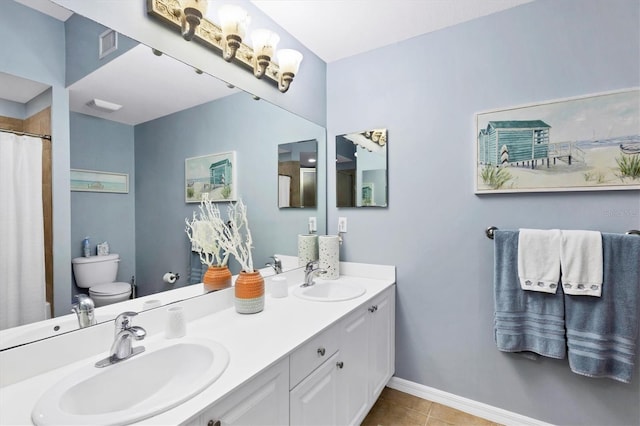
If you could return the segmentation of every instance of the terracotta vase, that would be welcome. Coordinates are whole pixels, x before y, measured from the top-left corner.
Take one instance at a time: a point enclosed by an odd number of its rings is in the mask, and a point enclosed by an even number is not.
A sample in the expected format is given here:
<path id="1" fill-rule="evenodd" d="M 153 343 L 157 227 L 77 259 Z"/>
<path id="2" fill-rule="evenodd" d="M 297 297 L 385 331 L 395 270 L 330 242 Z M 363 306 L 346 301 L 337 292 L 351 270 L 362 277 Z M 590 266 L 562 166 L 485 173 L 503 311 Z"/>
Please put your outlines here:
<path id="1" fill-rule="evenodd" d="M 247 314 L 251 314 L 260 312 L 264 309 L 265 289 L 264 279 L 258 271 L 248 272 L 241 271 L 235 282 L 235 308 L 238 313 Z"/>
<path id="2" fill-rule="evenodd" d="M 219 290 L 231 287 L 232 275 L 230 271 L 227 266 L 210 266 L 205 273 L 203 277 L 203 283 L 205 291 L 210 291 Z"/>

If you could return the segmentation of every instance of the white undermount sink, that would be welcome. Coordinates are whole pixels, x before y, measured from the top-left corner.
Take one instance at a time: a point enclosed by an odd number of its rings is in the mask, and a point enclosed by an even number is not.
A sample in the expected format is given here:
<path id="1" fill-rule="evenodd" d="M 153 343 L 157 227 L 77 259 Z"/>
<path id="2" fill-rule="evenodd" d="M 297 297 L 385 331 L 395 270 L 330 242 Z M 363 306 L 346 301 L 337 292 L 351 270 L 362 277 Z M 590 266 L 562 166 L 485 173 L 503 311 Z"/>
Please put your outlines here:
<path id="1" fill-rule="evenodd" d="M 319 280 L 314 285 L 306 287 L 299 287 L 293 292 L 296 296 L 306 300 L 326 302 L 334 302 L 348 300 L 362 296 L 367 291 L 364 287 L 352 283 L 341 281 L 323 281 Z"/>
<path id="2" fill-rule="evenodd" d="M 225 370 L 229 361 L 228 351 L 220 343 L 204 339 L 183 338 L 178 340 L 166 340 L 156 349 L 151 349 L 108 367 L 98 368 L 94 366 L 95 360 L 60 381 L 44 393 L 32 411 L 32 420 L 37 425 L 118 425 L 132 423 L 159 414 L 184 402 L 199 393 L 215 381 Z"/>

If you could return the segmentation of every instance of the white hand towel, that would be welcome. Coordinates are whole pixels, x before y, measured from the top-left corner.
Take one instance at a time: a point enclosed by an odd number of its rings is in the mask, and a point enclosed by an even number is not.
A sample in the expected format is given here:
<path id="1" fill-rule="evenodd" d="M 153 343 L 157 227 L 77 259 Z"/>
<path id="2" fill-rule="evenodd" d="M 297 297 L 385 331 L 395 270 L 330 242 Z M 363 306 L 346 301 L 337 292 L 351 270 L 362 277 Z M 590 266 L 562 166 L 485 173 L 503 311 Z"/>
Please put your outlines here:
<path id="1" fill-rule="evenodd" d="M 600 232 L 591 231 L 563 230 L 560 255 L 563 289 L 565 294 L 576 295 L 601 296 L 603 279 L 603 260 L 602 237 Z"/>
<path id="2" fill-rule="evenodd" d="M 518 274 L 521 287 L 524 290 L 543 292 L 555 294 L 558 286 L 560 275 L 560 256 L 561 234 L 560 230 L 552 230 L 520 229 L 518 243 Z"/>

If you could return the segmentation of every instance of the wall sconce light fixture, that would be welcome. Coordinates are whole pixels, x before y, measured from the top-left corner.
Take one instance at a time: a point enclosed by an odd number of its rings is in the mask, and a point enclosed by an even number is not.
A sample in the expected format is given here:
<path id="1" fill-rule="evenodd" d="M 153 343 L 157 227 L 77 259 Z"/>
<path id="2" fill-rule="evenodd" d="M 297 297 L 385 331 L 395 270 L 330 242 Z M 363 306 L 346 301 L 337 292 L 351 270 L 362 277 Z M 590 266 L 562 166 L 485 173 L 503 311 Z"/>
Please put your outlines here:
<path id="1" fill-rule="evenodd" d="M 147 11 L 149 15 L 180 31 L 184 39 L 188 41 L 195 40 L 221 53 L 222 57 L 228 62 L 234 62 L 251 70 L 256 78 L 261 79 L 266 76 L 268 80 L 276 84 L 281 92 L 286 92 L 298 71 L 303 57 L 300 52 L 290 49 L 276 50 L 280 37 L 275 33 L 266 29 L 256 29 L 251 34 L 252 48 L 243 42 L 251 19 L 245 10 L 236 5 L 223 5 L 218 9 L 219 26 L 206 18 L 208 6 L 207 0 L 147 0 Z M 277 63 L 273 62 L 274 54 L 277 58 Z"/>
<path id="2" fill-rule="evenodd" d="M 182 35 L 185 40 L 189 41 L 193 38 L 196 29 L 207 12 L 208 4 L 207 0 L 184 0 L 182 12 L 180 16 L 181 30 Z"/>

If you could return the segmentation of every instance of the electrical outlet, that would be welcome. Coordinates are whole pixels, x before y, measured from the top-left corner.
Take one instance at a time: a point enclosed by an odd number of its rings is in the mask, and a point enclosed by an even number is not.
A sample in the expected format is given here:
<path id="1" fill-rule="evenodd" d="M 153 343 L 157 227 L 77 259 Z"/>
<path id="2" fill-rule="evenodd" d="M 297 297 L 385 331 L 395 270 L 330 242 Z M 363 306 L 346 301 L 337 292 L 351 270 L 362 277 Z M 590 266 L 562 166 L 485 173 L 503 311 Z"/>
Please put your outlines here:
<path id="1" fill-rule="evenodd" d="M 308 223 L 309 233 L 313 233 L 317 231 L 317 218 L 315 217 L 309 217 L 308 219 Z"/>
<path id="2" fill-rule="evenodd" d="M 338 232 L 342 233 L 346 233 L 347 231 L 347 218 L 345 217 L 339 217 L 338 224 Z"/>

